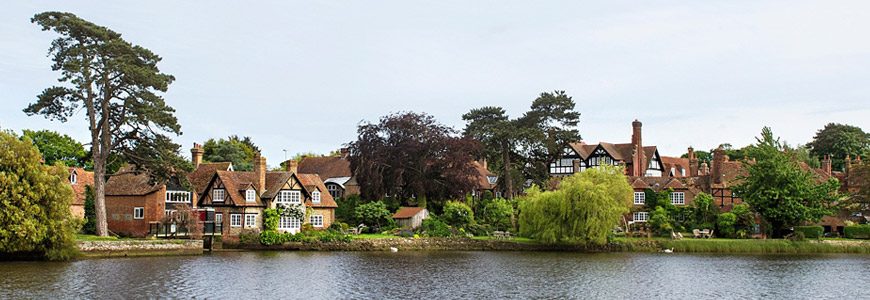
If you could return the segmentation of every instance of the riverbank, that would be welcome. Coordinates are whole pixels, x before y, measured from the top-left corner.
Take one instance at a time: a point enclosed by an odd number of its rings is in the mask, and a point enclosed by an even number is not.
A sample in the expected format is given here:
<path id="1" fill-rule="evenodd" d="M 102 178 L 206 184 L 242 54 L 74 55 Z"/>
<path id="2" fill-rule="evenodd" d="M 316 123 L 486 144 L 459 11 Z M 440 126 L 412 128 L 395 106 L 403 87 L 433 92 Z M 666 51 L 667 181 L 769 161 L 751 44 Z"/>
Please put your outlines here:
<path id="1" fill-rule="evenodd" d="M 431 250 L 462 251 L 554 251 L 595 253 L 600 252 L 659 252 L 665 249 L 671 249 L 675 252 L 718 253 L 870 253 L 870 242 L 855 240 L 816 240 L 800 242 L 778 239 L 763 240 L 753 239 L 687 239 L 674 241 L 668 239 L 622 238 L 603 245 L 592 245 L 580 243 L 540 243 L 529 239 L 511 240 L 497 240 L 482 238 L 416 238 L 384 237 L 382 238 L 366 238 L 356 239 L 350 242 L 339 242 L 286 243 L 281 245 L 267 246 L 258 244 L 232 245 L 225 244 L 224 248 L 231 251 L 246 250 L 264 251 L 285 250 L 324 251 L 389 251 L 392 247 L 402 251 Z"/>
<path id="2" fill-rule="evenodd" d="M 186 255 L 201 255 L 203 252 L 203 240 L 101 240 L 96 241 L 77 241 L 76 244 L 83 257 L 123 257 L 146 256 L 163 256 Z"/>

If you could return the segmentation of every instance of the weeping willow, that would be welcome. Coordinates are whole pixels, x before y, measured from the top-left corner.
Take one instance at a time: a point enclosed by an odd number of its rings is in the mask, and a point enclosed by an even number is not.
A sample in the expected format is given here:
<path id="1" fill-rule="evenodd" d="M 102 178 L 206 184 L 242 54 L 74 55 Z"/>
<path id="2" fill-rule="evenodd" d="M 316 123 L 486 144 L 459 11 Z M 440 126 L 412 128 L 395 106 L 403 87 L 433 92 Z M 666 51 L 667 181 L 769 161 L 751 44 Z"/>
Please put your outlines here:
<path id="1" fill-rule="evenodd" d="M 630 209 L 633 190 L 623 174 L 621 168 L 613 167 L 596 167 L 566 178 L 558 185 L 556 190 L 543 192 L 535 186 L 528 191 L 528 196 L 520 202 L 520 235 L 544 242 L 576 241 L 599 244 L 606 243 L 610 231 Z"/>

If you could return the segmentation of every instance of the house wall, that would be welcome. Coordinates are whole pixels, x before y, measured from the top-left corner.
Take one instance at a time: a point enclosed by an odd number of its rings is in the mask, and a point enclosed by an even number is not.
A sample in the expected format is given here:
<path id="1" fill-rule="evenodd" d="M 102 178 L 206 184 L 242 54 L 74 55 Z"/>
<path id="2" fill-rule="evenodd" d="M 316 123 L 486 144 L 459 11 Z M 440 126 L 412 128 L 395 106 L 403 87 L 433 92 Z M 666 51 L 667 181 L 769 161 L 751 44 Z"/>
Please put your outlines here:
<path id="1" fill-rule="evenodd" d="M 234 240 L 238 240 L 238 235 L 244 231 L 257 230 L 263 230 L 263 207 L 241 207 L 229 206 L 225 207 L 215 206 L 214 209 L 216 214 L 222 214 L 222 229 L 223 227 L 222 235 L 224 239 Z M 256 220 L 256 225 L 253 227 L 249 227 L 245 226 L 245 214 L 252 214 L 257 215 Z M 232 214 L 242 214 L 241 227 L 232 227 L 230 222 Z"/>
<path id="2" fill-rule="evenodd" d="M 684 196 L 685 204 L 681 205 L 674 205 L 679 207 L 694 206 L 694 198 L 698 195 L 690 189 L 675 189 L 674 192 L 683 192 Z M 651 212 L 644 209 L 645 205 L 641 204 L 632 204 L 631 212 L 624 216 L 629 221 L 635 221 L 633 212 L 645 212 L 649 213 Z M 646 189 L 635 188 L 633 192 L 645 192 Z M 633 198 L 632 199 L 632 203 L 634 203 Z M 656 191 L 657 193 L 661 191 Z"/>
<path id="3" fill-rule="evenodd" d="M 429 214 L 428 210 L 424 209 L 417 214 L 410 218 L 400 219 L 395 220 L 398 226 L 402 228 L 410 228 L 415 229 L 421 226 L 423 220 L 429 218 Z"/>
<path id="4" fill-rule="evenodd" d="M 323 228 L 313 228 L 318 230 L 327 228 L 331 226 L 335 219 L 335 208 L 313 208 L 313 215 L 323 215 Z M 305 223 L 309 223 L 308 220 L 305 220 Z"/>
<path id="5" fill-rule="evenodd" d="M 108 229 L 116 233 L 128 233 L 135 237 L 145 237 L 149 229 L 149 222 L 158 222 L 164 215 L 164 209 L 165 205 L 164 200 L 166 188 L 162 187 L 161 189 L 146 195 L 124 196 L 106 196 L 106 208 Z M 144 207 L 144 219 L 133 219 L 135 207 Z"/>

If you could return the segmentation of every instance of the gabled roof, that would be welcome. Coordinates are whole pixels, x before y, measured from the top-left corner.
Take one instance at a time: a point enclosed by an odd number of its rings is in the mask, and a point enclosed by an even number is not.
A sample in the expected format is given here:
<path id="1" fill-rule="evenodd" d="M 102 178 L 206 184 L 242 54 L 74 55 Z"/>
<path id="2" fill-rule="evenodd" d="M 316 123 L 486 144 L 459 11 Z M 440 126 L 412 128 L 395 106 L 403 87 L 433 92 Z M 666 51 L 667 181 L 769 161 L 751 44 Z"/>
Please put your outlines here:
<path id="1" fill-rule="evenodd" d="M 266 199 L 270 199 L 274 198 L 284 185 L 286 183 L 291 179 L 293 175 L 291 172 L 279 171 L 267 171 L 265 176 L 266 189 L 262 196 L 262 197 Z M 253 177 L 256 182 L 255 172 L 250 172 L 255 177 Z"/>
<path id="2" fill-rule="evenodd" d="M 304 174 L 317 174 L 322 178 L 351 177 L 350 164 L 348 160 L 339 156 L 334 156 L 332 157 L 304 157 L 299 163 L 297 172 Z"/>
<path id="3" fill-rule="evenodd" d="M 318 175 L 314 174 L 297 174 L 297 178 L 299 179 L 301 184 L 309 191 L 309 193 L 315 190 L 320 190 L 321 203 L 314 203 L 307 199 L 306 204 L 312 207 L 334 208 L 338 207 L 338 206 L 326 188 L 323 182 Z"/>
<path id="4" fill-rule="evenodd" d="M 689 177 L 693 176 L 697 176 L 697 174 L 689 174 L 690 166 L 688 158 L 681 158 L 673 157 L 661 156 L 662 163 L 664 164 L 665 172 L 669 173 L 672 167 L 675 171 L 674 177 Z M 681 170 L 685 170 L 686 176 L 682 176 Z"/>
<path id="5" fill-rule="evenodd" d="M 261 197 L 256 197 L 254 202 L 247 202 L 245 196 L 245 191 L 250 187 L 257 188 L 258 183 L 254 172 L 217 171 L 216 170 L 215 178 L 219 178 L 223 185 L 227 190 L 227 194 L 231 197 L 233 201 L 232 203 L 237 206 L 264 206 Z M 209 183 L 213 184 L 214 180 Z"/>
<path id="6" fill-rule="evenodd" d="M 81 168 L 73 167 L 69 167 L 68 171 L 70 175 L 74 173 L 76 174 L 76 184 L 74 185 L 70 183 L 70 185 L 73 189 L 75 196 L 74 200 L 73 205 L 83 205 L 86 197 L 85 193 L 87 185 L 93 186 L 94 182 L 94 174 Z M 69 183 L 69 177 L 63 179 Z"/>
<path id="7" fill-rule="evenodd" d="M 121 168 L 116 174 L 122 174 L 109 177 L 105 187 L 105 195 L 116 196 L 131 196 L 146 195 L 159 190 L 163 187 L 163 183 L 151 184 L 149 175 L 143 172 L 137 173 L 133 173 L 134 167 L 129 165 Z"/>
<path id="8" fill-rule="evenodd" d="M 197 194 L 202 194 L 205 190 L 209 182 L 217 171 L 231 171 L 231 162 L 218 162 L 216 163 L 201 163 L 197 168 L 197 169 L 187 175 L 188 180 L 194 188 Z"/>
<path id="9" fill-rule="evenodd" d="M 476 173 L 475 180 L 477 183 L 477 188 L 485 190 L 490 190 L 494 188 L 496 184 L 490 184 L 489 181 L 488 176 L 498 176 L 491 172 L 478 162 L 474 161 L 472 164 L 475 169 Z"/>
<path id="10" fill-rule="evenodd" d="M 411 218 L 413 217 L 422 211 L 425 210 L 425 207 L 402 207 L 391 217 L 394 219 L 402 219 Z"/>

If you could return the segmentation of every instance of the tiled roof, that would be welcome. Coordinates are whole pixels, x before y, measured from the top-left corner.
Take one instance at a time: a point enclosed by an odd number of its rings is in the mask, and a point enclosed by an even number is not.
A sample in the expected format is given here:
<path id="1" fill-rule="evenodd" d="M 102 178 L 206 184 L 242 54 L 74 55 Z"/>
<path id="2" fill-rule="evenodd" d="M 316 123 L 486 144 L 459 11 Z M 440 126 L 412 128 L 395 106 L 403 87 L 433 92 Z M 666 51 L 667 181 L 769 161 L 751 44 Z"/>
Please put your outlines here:
<path id="1" fill-rule="evenodd" d="M 216 171 L 227 171 L 232 164 L 229 162 L 220 162 L 216 163 L 201 163 L 197 168 L 197 169 L 187 175 L 188 180 L 194 188 L 197 194 L 202 194 L 205 190 L 209 182 L 212 178 Z"/>
<path id="2" fill-rule="evenodd" d="M 350 165 L 349 161 L 338 156 L 334 156 L 332 157 L 307 157 L 302 159 L 299 163 L 297 172 L 304 174 L 316 174 L 325 179 L 340 177 L 351 177 Z"/>
<path id="3" fill-rule="evenodd" d="M 93 172 L 86 171 L 81 168 L 72 167 L 68 169 L 69 174 L 76 173 L 76 185 L 69 184 L 73 189 L 75 196 L 74 200 L 73 205 L 84 205 L 85 197 L 86 186 L 91 185 L 89 186 L 94 186 L 94 176 Z M 69 181 L 69 177 L 64 179 L 68 182 Z"/>
<path id="4" fill-rule="evenodd" d="M 496 184 L 490 184 L 487 176 L 498 176 L 484 168 L 483 165 L 474 160 L 473 165 L 476 171 L 476 177 L 477 185 L 479 189 L 488 190 L 492 189 Z"/>
<path id="5" fill-rule="evenodd" d="M 309 200 L 306 200 L 306 204 L 312 207 L 337 208 L 338 206 L 326 188 L 323 182 L 318 175 L 314 174 L 297 174 L 297 178 L 299 178 L 301 184 L 306 187 L 309 193 L 315 190 L 315 188 L 319 189 L 321 196 L 321 201 L 319 204 L 313 203 Z"/>
<path id="6" fill-rule="evenodd" d="M 292 176 L 292 172 L 278 171 L 267 171 L 265 179 L 266 190 L 262 197 L 266 199 L 270 199 L 274 198 L 281 189 L 285 183 L 289 181 Z M 256 176 L 254 172 L 248 172 L 252 174 L 254 182 L 258 179 L 254 176 Z M 256 182 L 255 185 L 259 185 Z"/>
<path id="7" fill-rule="evenodd" d="M 665 172 L 669 173 L 672 168 L 674 169 L 674 177 L 686 177 L 681 174 L 681 170 L 685 170 L 686 176 L 693 176 L 689 172 L 690 168 L 689 159 L 687 158 L 679 158 L 675 157 L 661 156 L 662 163 L 664 164 Z"/>
<path id="8" fill-rule="evenodd" d="M 425 209 L 424 207 L 402 207 L 391 217 L 394 219 L 403 219 L 410 218 L 416 215 Z"/>
<path id="9" fill-rule="evenodd" d="M 115 175 L 110 177 L 105 186 L 105 194 L 115 196 L 132 196 L 149 194 L 162 188 L 163 184 L 151 184 L 149 175 L 145 173 L 133 173 L 134 167 L 132 166 L 124 166 L 115 174 L 122 174 L 120 175 Z"/>
<path id="10" fill-rule="evenodd" d="M 259 196 L 254 202 L 247 202 L 245 196 L 245 190 L 252 185 L 256 189 L 258 184 L 255 172 L 220 171 L 216 171 L 217 176 L 227 189 L 227 193 L 232 197 L 234 205 L 239 206 L 265 206 Z"/>

